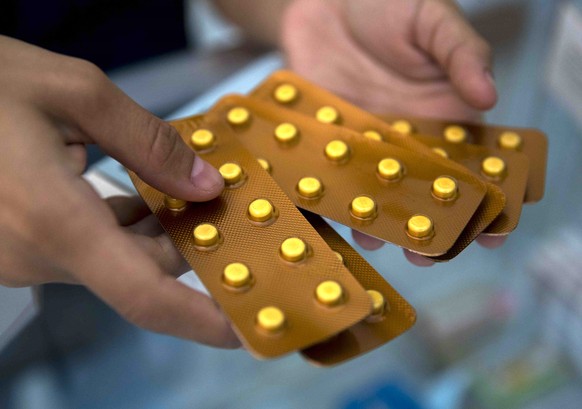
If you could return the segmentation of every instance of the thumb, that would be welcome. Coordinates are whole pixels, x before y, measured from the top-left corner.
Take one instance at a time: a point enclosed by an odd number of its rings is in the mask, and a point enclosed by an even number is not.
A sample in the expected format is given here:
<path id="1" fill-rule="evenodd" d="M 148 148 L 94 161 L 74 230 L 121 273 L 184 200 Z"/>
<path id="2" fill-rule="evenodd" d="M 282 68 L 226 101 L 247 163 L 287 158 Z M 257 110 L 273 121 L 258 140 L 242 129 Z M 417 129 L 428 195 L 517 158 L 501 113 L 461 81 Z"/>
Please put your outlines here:
<path id="1" fill-rule="evenodd" d="M 452 84 L 463 99 L 472 107 L 483 110 L 492 108 L 497 100 L 496 88 L 492 75 L 492 53 L 489 45 L 470 25 L 463 16 L 461 11 L 453 5 L 438 1 L 424 1 L 419 11 L 415 22 L 416 26 L 417 40 L 420 48 L 434 58 L 447 74 Z"/>
<path id="2" fill-rule="evenodd" d="M 68 96 L 66 115 L 89 140 L 80 141 L 96 143 L 108 154 L 136 173 L 143 180 L 155 188 L 174 197 L 190 201 L 206 201 L 218 196 L 224 187 L 224 182 L 219 172 L 208 163 L 196 155 L 184 142 L 175 128 L 155 116 L 137 104 L 109 80 L 101 70 L 87 62 L 80 82 Z"/>

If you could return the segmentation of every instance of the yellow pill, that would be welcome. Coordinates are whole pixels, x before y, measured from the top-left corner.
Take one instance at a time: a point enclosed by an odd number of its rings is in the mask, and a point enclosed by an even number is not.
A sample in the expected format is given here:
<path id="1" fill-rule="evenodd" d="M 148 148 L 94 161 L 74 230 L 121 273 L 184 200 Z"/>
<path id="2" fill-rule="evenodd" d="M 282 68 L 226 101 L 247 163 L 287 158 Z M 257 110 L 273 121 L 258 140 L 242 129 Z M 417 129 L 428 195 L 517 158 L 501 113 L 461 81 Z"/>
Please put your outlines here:
<path id="1" fill-rule="evenodd" d="M 391 124 L 393 130 L 400 133 L 405 135 L 409 135 L 413 132 L 413 128 L 412 124 L 408 121 L 404 120 L 398 120 L 394 122 Z"/>
<path id="2" fill-rule="evenodd" d="M 234 125 L 241 125 L 246 123 L 250 118 L 250 112 L 246 109 L 242 107 L 236 107 L 229 110 L 227 117 L 228 122 Z"/>
<path id="3" fill-rule="evenodd" d="M 274 210 L 272 204 L 268 200 L 264 199 L 257 199 L 250 203 L 248 210 L 248 214 L 252 221 L 262 222 L 271 219 L 273 215 Z"/>
<path id="4" fill-rule="evenodd" d="M 226 283 L 231 286 L 236 288 L 244 286 L 248 284 L 251 277 L 250 272 L 247 266 L 243 263 L 236 262 L 227 265 L 223 272 L 223 278 Z"/>
<path id="5" fill-rule="evenodd" d="M 282 123 L 276 127 L 275 131 L 275 135 L 276 139 L 280 142 L 287 143 L 292 141 L 296 138 L 298 134 L 298 130 L 293 124 L 287 123 Z"/>
<path id="6" fill-rule="evenodd" d="M 392 158 L 385 158 L 380 161 L 377 166 L 377 170 L 379 174 L 382 178 L 390 180 L 394 180 L 400 178 L 402 174 L 402 167 L 400 163 L 396 160 Z"/>
<path id="7" fill-rule="evenodd" d="M 334 281 L 329 280 L 321 283 L 317 286 L 316 291 L 316 296 L 318 301 L 323 304 L 327 306 L 333 306 L 338 304 L 342 301 L 343 293 L 342 287 L 338 283 Z"/>
<path id="8" fill-rule="evenodd" d="M 344 260 L 343 261 L 343 257 L 339 252 L 335 251 L 334 252 L 335 254 L 338 259 L 342 264 Z"/>
<path id="9" fill-rule="evenodd" d="M 272 171 L 271 170 L 271 166 L 269 162 L 265 159 L 261 158 L 258 158 L 257 160 L 261 167 L 268 172 Z"/>
<path id="10" fill-rule="evenodd" d="M 378 132 L 373 130 L 368 130 L 370 131 L 366 131 L 362 134 L 367 138 L 376 141 L 383 141 L 382 135 Z"/>
<path id="11" fill-rule="evenodd" d="M 385 300 L 383 295 L 379 292 L 375 290 L 367 290 L 367 292 L 370 297 L 372 301 L 372 314 L 375 315 L 379 315 L 383 313 L 384 312 L 385 304 Z"/>
<path id="12" fill-rule="evenodd" d="M 369 197 L 365 196 L 358 196 L 352 200 L 351 205 L 351 210 L 353 215 L 357 217 L 364 218 L 368 218 L 374 215 L 376 207 L 374 200 Z"/>
<path id="13" fill-rule="evenodd" d="M 449 177 L 445 176 L 441 176 L 434 180 L 432 187 L 432 191 L 435 196 L 441 199 L 445 199 L 446 200 L 454 198 L 457 194 L 457 184 L 455 180 Z"/>
<path id="14" fill-rule="evenodd" d="M 169 196 L 165 196 L 164 201 L 164 206 L 170 210 L 177 211 L 183 210 L 186 206 L 187 202 L 183 200 L 174 198 Z"/>
<path id="15" fill-rule="evenodd" d="M 316 113 L 316 117 L 319 122 L 331 124 L 336 123 L 339 121 L 339 115 L 338 111 L 334 108 L 330 106 L 324 106 L 319 109 Z"/>
<path id="16" fill-rule="evenodd" d="M 443 149 L 439 147 L 434 147 L 436 148 L 432 148 L 432 151 L 439 155 L 440 156 L 444 158 L 448 158 L 449 156 L 447 152 Z"/>
<path id="17" fill-rule="evenodd" d="M 270 307 L 265 307 L 260 310 L 257 315 L 257 324 L 263 329 L 270 332 L 276 332 L 282 329 L 285 323 L 285 316 L 283 312 L 278 308 L 273 306 L 268 306 Z"/>
<path id="18" fill-rule="evenodd" d="M 193 147 L 197 150 L 208 149 L 214 144 L 215 140 L 214 134 L 210 131 L 205 129 L 198 129 L 192 133 L 191 138 L 191 143 Z"/>
<path id="19" fill-rule="evenodd" d="M 453 143 L 461 143 L 466 141 L 467 137 L 467 132 L 463 127 L 455 125 L 451 125 L 446 127 L 444 131 L 444 136 L 446 141 Z"/>
<path id="20" fill-rule="evenodd" d="M 300 238 L 292 237 L 294 238 L 289 238 L 283 241 L 280 248 L 281 254 L 284 259 L 288 261 L 294 262 L 302 260 L 306 254 L 306 245 Z"/>
<path id="21" fill-rule="evenodd" d="M 326 145 L 325 150 L 325 154 L 328 159 L 335 161 L 340 161 L 348 157 L 349 153 L 349 149 L 346 143 L 340 140 L 333 140 Z"/>
<path id="22" fill-rule="evenodd" d="M 432 234 L 433 230 L 433 224 L 430 218 L 426 216 L 422 215 L 413 215 L 408 221 L 407 226 L 407 230 L 410 236 L 417 238 L 424 238 L 428 237 Z"/>
<path id="23" fill-rule="evenodd" d="M 195 240 L 195 244 L 197 245 L 206 247 L 211 246 L 217 243 L 219 238 L 219 234 L 217 228 L 210 224 L 200 224 L 194 229 L 193 234 Z"/>
<path id="24" fill-rule="evenodd" d="M 219 173 L 221 174 L 227 185 L 237 184 L 242 178 L 243 174 L 242 169 L 238 164 L 228 162 L 222 165 L 219 169 Z"/>
<path id="25" fill-rule="evenodd" d="M 316 197 L 320 195 L 322 191 L 322 184 L 317 178 L 313 177 L 303 177 L 298 183 L 297 187 L 298 191 L 302 196 L 310 198 Z"/>
<path id="26" fill-rule="evenodd" d="M 483 160 L 482 165 L 482 170 L 485 175 L 492 177 L 498 177 L 502 175 L 505 171 L 506 166 L 504 161 L 498 157 L 490 156 Z"/>
<path id="27" fill-rule="evenodd" d="M 298 95 L 298 91 L 296 87 L 290 84 L 281 84 L 275 89 L 274 94 L 275 99 L 279 102 L 284 104 L 292 102 L 296 99 Z"/>
<path id="28" fill-rule="evenodd" d="M 516 150 L 520 148 L 522 143 L 522 138 L 518 133 L 510 131 L 506 131 L 501 134 L 498 139 L 499 146 L 504 149 L 512 150 Z"/>

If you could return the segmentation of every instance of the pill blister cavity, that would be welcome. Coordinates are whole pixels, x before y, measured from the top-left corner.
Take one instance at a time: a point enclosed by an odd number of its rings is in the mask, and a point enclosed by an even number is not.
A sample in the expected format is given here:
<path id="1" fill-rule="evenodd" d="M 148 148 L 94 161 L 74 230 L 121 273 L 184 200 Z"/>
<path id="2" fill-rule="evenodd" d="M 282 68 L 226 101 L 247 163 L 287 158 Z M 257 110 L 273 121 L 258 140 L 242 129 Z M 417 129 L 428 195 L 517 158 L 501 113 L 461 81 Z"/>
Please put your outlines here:
<path id="1" fill-rule="evenodd" d="M 412 125 L 409 121 L 403 120 L 396 120 L 398 121 L 394 121 L 391 125 L 392 129 L 397 132 L 404 135 L 409 135 L 413 133 L 414 129 Z"/>
<path id="2" fill-rule="evenodd" d="M 335 281 L 331 280 L 327 280 L 319 284 L 316 289 L 316 297 L 318 301 L 322 304 L 326 306 L 335 306 L 341 303 L 343 298 L 343 290 L 340 284 Z"/>
<path id="3" fill-rule="evenodd" d="M 498 178 L 504 175 L 506 168 L 505 162 L 500 158 L 495 156 L 491 156 L 486 158 L 482 162 L 481 168 L 483 173 L 487 176 L 494 178 Z"/>
<path id="4" fill-rule="evenodd" d="M 432 188 L 432 192 L 435 197 L 439 199 L 446 200 L 451 200 L 456 198 L 458 190 L 457 182 L 452 178 L 448 176 L 440 176 L 433 181 Z"/>
<path id="5" fill-rule="evenodd" d="M 265 159 L 261 158 L 258 158 L 257 160 L 261 167 L 266 171 L 270 173 L 271 171 L 271 165 L 269 161 Z"/>
<path id="6" fill-rule="evenodd" d="M 386 302 L 384 296 L 379 292 L 375 290 L 367 290 L 367 292 L 371 299 L 372 303 L 372 315 L 381 315 L 384 313 L 385 307 Z"/>
<path id="7" fill-rule="evenodd" d="M 196 246 L 207 247 L 211 247 L 217 244 L 219 240 L 219 234 L 218 230 L 214 225 L 205 223 L 206 224 L 201 224 L 195 227 L 193 231 L 193 235 Z"/>
<path id="8" fill-rule="evenodd" d="M 446 141 L 452 143 L 462 143 L 466 141 L 468 136 L 466 131 L 463 127 L 456 125 L 450 125 L 445 128 L 443 135 Z"/>
<path id="9" fill-rule="evenodd" d="M 297 262 L 302 260 L 306 257 L 307 251 L 307 247 L 304 241 L 299 238 L 295 237 L 291 237 L 283 241 L 280 247 L 280 251 L 281 255 L 286 261 L 293 262 Z"/>
<path id="10" fill-rule="evenodd" d="M 240 107 L 235 107 L 230 109 L 227 114 L 227 118 L 228 122 L 232 125 L 242 125 L 247 123 L 250 119 L 250 112 L 246 108 Z"/>
<path id="11" fill-rule="evenodd" d="M 249 268 L 245 264 L 238 262 L 228 264 L 224 269 L 223 274 L 223 279 L 225 283 L 231 287 L 235 288 L 239 288 L 247 286 L 251 280 L 251 274 Z"/>
<path id="12" fill-rule="evenodd" d="M 380 176 L 384 179 L 394 181 L 392 180 L 397 180 L 401 178 L 402 174 L 402 166 L 399 161 L 393 158 L 384 158 L 378 163 L 377 167 L 377 171 Z"/>
<path id="13" fill-rule="evenodd" d="M 434 147 L 433 149 L 432 147 L 432 151 L 438 155 L 444 158 L 448 159 L 449 157 L 447 151 L 442 148 L 438 147 Z"/>
<path id="14" fill-rule="evenodd" d="M 299 93 L 296 87 L 291 84 L 282 84 L 277 86 L 274 92 L 274 97 L 277 102 L 284 104 L 291 103 L 297 99 Z"/>
<path id="15" fill-rule="evenodd" d="M 378 132 L 374 130 L 369 130 L 362 133 L 368 139 L 381 142 L 383 139 L 382 135 Z"/>
<path id="16" fill-rule="evenodd" d="M 277 332 L 283 329 L 286 321 L 285 316 L 282 310 L 276 307 L 272 306 L 268 306 L 261 309 L 257 314 L 256 320 L 259 327 L 266 331 L 273 333 Z"/>
<path id="17" fill-rule="evenodd" d="M 522 139 L 520 135 L 516 132 L 510 131 L 502 132 L 498 139 L 498 144 L 502 149 L 513 150 L 517 150 L 521 148 L 522 143 Z"/>
<path id="18" fill-rule="evenodd" d="M 334 140 L 326 144 L 325 150 L 325 154 L 328 159 L 332 161 L 338 162 L 342 162 L 346 160 L 349 156 L 349 148 L 347 144 L 343 141 L 339 140 Z"/>
<path id="19" fill-rule="evenodd" d="M 297 190 L 300 195 L 307 198 L 315 198 L 320 196 L 323 190 L 323 186 L 321 182 L 318 178 L 312 177 L 304 177 L 299 180 L 297 186 Z"/>
<path id="20" fill-rule="evenodd" d="M 224 180 L 226 185 L 235 185 L 242 181 L 243 177 L 243 171 L 240 165 L 231 162 L 227 162 L 218 169 Z"/>
<path id="21" fill-rule="evenodd" d="M 316 119 L 320 122 L 330 124 L 338 124 L 340 117 L 339 112 L 334 107 L 328 106 L 324 106 L 319 109 L 316 113 Z"/>
<path id="22" fill-rule="evenodd" d="M 367 196 L 361 195 L 353 199 L 351 203 L 351 211 L 352 215 L 358 218 L 364 219 L 368 219 L 372 218 L 375 214 L 376 210 L 376 206 L 375 201 L 371 198 Z"/>
<path id="23" fill-rule="evenodd" d="M 282 143 L 288 143 L 292 142 L 297 139 L 298 134 L 298 130 L 296 126 L 290 123 L 282 123 L 276 127 L 274 133 L 277 140 Z"/>
<path id="24" fill-rule="evenodd" d="M 164 198 L 164 205 L 167 209 L 178 212 L 185 209 L 187 205 L 186 201 L 181 199 L 177 199 L 166 195 Z"/>
<path id="25" fill-rule="evenodd" d="M 215 137 L 213 133 L 209 130 L 205 129 L 198 129 L 192 133 L 190 140 L 192 147 L 196 150 L 205 150 L 210 148 L 214 145 L 215 141 Z"/>
<path id="26" fill-rule="evenodd" d="M 273 218 L 274 212 L 274 208 L 270 201 L 266 199 L 256 199 L 251 202 L 248 207 L 248 216 L 252 221 L 259 222 L 264 222 Z"/>
<path id="27" fill-rule="evenodd" d="M 431 219 L 427 216 L 418 214 L 413 216 L 408 220 L 407 225 L 407 232 L 412 238 L 421 239 L 425 239 L 431 237 L 433 234 L 433 223 Z"/>

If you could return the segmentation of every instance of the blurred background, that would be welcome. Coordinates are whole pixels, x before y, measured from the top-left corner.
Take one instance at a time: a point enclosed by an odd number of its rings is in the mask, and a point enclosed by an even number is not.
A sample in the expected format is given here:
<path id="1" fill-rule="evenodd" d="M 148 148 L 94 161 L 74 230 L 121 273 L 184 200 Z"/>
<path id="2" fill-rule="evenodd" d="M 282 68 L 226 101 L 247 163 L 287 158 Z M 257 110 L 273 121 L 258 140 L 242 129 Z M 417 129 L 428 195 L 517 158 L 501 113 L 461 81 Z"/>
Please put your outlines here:
<path id="1" fill-rule="evenodd" d="M 221 351 L 141 330 L 127 324 L 83 288 L 50 284 L 37 291 L 40 311 L 0 353 L 0 409 L 59 408 L 374 408 L 409 409 L 502 408 L 579 408 L 582 401 L 582 65 L 582 1 L 513 0 L 459 1 L 475 26 L 493 45 L 496 63 L 495 74 L 500 95 L 498 106 L 485 117 L 491 123 L 539 128 L 548 134 L 550 142 L 546 195 L 541 203 L 525 206 L 519 226 L 503 247 L 491 251 L 474 244 L 453 261 L 428 268 L 415 267 L 406 261 L 400 249 L 389 245 L 370 253 L 356 246 L 346 228 L 336 227 L 417 310 L 418 321 L 414 328 L 394 341 L 362 357 L 331 369 L 313 368 L 296 355 L 272 361 L 257 361 L 244 351 Z M 279 54 L 247 47 L 236 30 L 222 21 L 205 1 L 192 0 L 185 3 L 187 38 L 183 48 L 137 63 L 108 70 L 110 77 L 136 101 L 159 116 L 174 117 L 204 109 L 225 91 L 245 91 L 282 64 Z M 131 189 L 119 164 L 92 150 L 90 174 L 102 177 L 121 189 Z M 182 280 L 196 286 L 192 272 Z"/>

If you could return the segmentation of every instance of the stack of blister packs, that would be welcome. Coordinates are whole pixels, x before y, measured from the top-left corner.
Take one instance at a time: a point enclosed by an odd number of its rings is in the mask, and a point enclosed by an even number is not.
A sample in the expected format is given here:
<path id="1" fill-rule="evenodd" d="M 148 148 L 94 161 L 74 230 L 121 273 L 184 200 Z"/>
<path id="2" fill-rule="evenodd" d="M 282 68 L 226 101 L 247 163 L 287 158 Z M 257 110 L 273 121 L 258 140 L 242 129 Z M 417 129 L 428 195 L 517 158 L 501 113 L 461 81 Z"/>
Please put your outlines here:
<path id="1" fill-rule="evenodd" d="M 272 358 L 299 350 L 306 359 L 318 365 L 332 365 L 353 358 L 387 342 L 409 329 L 415 323 L 415 311 L 368 263 L 323 220 L 322 216 L 384 241 L 390 242 L 436 261 L 448 261 L 457 255 L 479 235 L 507 235 L 517 226 L 523 202 L 539 201 L 543 195 L 548 141 L 540 131 L 389 116 L 378 117 L 360 109 L 292 73 L 283 71 L 274 74 L 247 96 L 227 95 L 205 114 L 172 122 L 188 145 L 220 171 L 227 187 L 219 197 L 206 203 L 188 203 L 155 190 L 130 172 L 135 186 L 190 265 L 225 312 L 245 347 L 257 357 Z"/>

